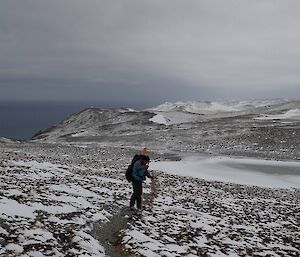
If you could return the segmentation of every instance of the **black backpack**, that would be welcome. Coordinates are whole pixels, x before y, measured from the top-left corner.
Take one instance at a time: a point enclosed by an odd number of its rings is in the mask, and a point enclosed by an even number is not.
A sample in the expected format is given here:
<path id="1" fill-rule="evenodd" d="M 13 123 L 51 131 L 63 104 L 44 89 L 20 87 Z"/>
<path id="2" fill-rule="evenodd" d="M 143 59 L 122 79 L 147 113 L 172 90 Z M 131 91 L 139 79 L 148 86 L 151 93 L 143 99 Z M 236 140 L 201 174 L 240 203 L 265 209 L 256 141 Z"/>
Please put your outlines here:
<path id="1" fill-rule="evenodd" d="M 135 155 L 132 160 L 130 165 L 128 167 L 125 174 L 127 181 L 130 182 L 132 181 L 132 177 L 133 167 L 135 162 L 141 159 L 141 156 L 139 155 Z"/>

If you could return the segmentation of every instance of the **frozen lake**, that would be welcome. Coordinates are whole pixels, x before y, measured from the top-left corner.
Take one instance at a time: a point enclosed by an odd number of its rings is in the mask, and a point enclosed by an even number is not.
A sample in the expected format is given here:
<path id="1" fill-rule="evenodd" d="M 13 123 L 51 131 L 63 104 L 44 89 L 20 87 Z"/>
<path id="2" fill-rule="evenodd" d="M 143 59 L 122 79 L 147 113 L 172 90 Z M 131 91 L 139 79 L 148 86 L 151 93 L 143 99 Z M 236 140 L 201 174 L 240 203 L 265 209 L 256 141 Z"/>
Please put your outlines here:
<path id="1" fill-rule="evenodd" d="M 206 157 L 193 156 L 189 157 L 185 157 L 180 161 L 172 161 L 152 162 L 150 168 L 154 170 L 159 170 L 167 173 L 185 176 L 190 176 L 207 180 L 215 181 L 230 182 L 240 184 L 252 185 L 264 187 L 281 188 L 300 188 L 300 162 L 284 161 L 275 161 L 244 158 L 212 157 L 210 158 Z"/>

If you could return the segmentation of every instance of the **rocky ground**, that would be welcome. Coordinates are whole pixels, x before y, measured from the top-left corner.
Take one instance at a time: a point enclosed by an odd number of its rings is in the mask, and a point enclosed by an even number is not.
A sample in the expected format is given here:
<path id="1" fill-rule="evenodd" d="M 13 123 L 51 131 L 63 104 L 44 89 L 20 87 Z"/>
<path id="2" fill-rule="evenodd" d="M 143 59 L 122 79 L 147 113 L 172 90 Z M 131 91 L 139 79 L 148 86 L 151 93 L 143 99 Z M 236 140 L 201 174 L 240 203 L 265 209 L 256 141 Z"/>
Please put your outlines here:
<path id="1" fill-rule="evenodd" d="M 3 142 L 0 146 L 0 256 L 105 256 L 105 252 L 111 256 L 173 256 L 241 256 L 300 256 L 300 233 L 299 229 L 300 193 L 298 189 L 268 189 L 217 182 L 210 182 L 199 179 L 157 173 L 156 196 L 146 204 L 142 215 L 133 214 L 127 211 L 128 202 L 131 192 L 130 184 L 125 180 L 124 169 L 136 150 L 131 148 L 92 144 L 38 143 L 25 142 L 21 143 Z M 156 152 L 149 152 L 153 160 L 177 159 L 176 155 Z M 145 186 L 145 194 L 151 193 L 151 185 L 149 180 Z M 106 235 L 108 230 L 115 238 Z"/>
<path id="2" fill-rule="evenodd" d="M 300 220 L 298 214 L 300 210 L 300 190 L 266 189 L 252 186 L 246 186 L 224 183 L 212 182 L 186 177 L 180 177 L 158 173 L 158 179 L 159 183 L 157 191 L 158 195 L 154 200 L 153 205 L 148 207 L 141 218 L 137 217 L 135 221 L 130 224 L 129 228 L 123 231 L 123 242 L 128 250 L 140 256 L 221 256 L 300 256 L 300 232 L 299 228 Z"/>
<path id="3" fill-rule="evenodd" d="M 104 248 L 89 233 L 94 222 L 107 221 L 121 206 L 126 206 L 130 192 L 130 188 L 123 178 L 123 167 L 125 162 L 124 153 L 108 149 L 88 149 L 80 147 L 72 147 L 43 144 L 39 145 L 29 144 L 12 144 L 10 145 L 1 145 L 1 165 L 0 218 L 1 222 L 0 239 L 1 248 L 0 256 L 40 256 L 104 256 Z"/>

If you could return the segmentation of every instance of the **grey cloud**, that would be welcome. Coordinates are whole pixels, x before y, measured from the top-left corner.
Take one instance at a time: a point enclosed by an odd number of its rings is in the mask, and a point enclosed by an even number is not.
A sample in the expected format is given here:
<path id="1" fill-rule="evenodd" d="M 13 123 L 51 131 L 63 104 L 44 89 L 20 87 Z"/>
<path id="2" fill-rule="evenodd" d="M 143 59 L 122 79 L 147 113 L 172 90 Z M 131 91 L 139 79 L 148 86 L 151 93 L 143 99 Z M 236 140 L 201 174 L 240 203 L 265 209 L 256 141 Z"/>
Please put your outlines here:
<path id="1" fill-rule="evenodd" d="M 135 93 L 145 92 L 153 101 L 194 99 L 233 98 L 260 97 L 258 98 L 300 96 L 299 82 L 300 78 L 300 36 L 298 32 L 300 23 L 300 2 L 292 0 L 282 1 L 277 0 L 253 1 L 248 0 L 238 1 L 229 0 L 185 1 L 145 1 L 51 0 L 29 0 L 25 1 L 9 0 L 0 2 L 0 86 L 1 98 L 33 99 L 41 97 L 57 99 L 95 99 L 101 91 L 103 98 L 121 102 L 120 96 L 127 102 L 136 101 Z M 26 94 L 18 94 L 25 88 Z"/>

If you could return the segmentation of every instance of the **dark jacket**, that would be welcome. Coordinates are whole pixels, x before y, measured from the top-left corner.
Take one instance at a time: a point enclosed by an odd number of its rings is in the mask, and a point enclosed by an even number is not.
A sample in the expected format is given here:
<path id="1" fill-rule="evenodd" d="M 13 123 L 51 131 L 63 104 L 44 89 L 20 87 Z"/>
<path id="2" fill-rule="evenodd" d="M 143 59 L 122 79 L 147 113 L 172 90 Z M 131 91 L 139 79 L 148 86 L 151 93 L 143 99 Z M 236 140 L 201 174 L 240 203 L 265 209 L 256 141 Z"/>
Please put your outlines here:
<path id="1" fill-rule="evenodd" d="M 140 182 L 141 182 L 146 179 L 145 178 L 146 176 L 150 178 L 152 178 L 152 177 L 148 171 L 148 166 L 145 166 L 143 165 L 141 160 L 139 160 L 134 163 L 132 175 L 133 179 L 133 181 Z"/>
<path id="2" fill-rule="evenodd" d="M 133 158 L 131 162 L 132 167 L 133 167 L 136 161 L 141 160 L 142 156 L 143 155 L 140 155 L 136 154 Z"/>

